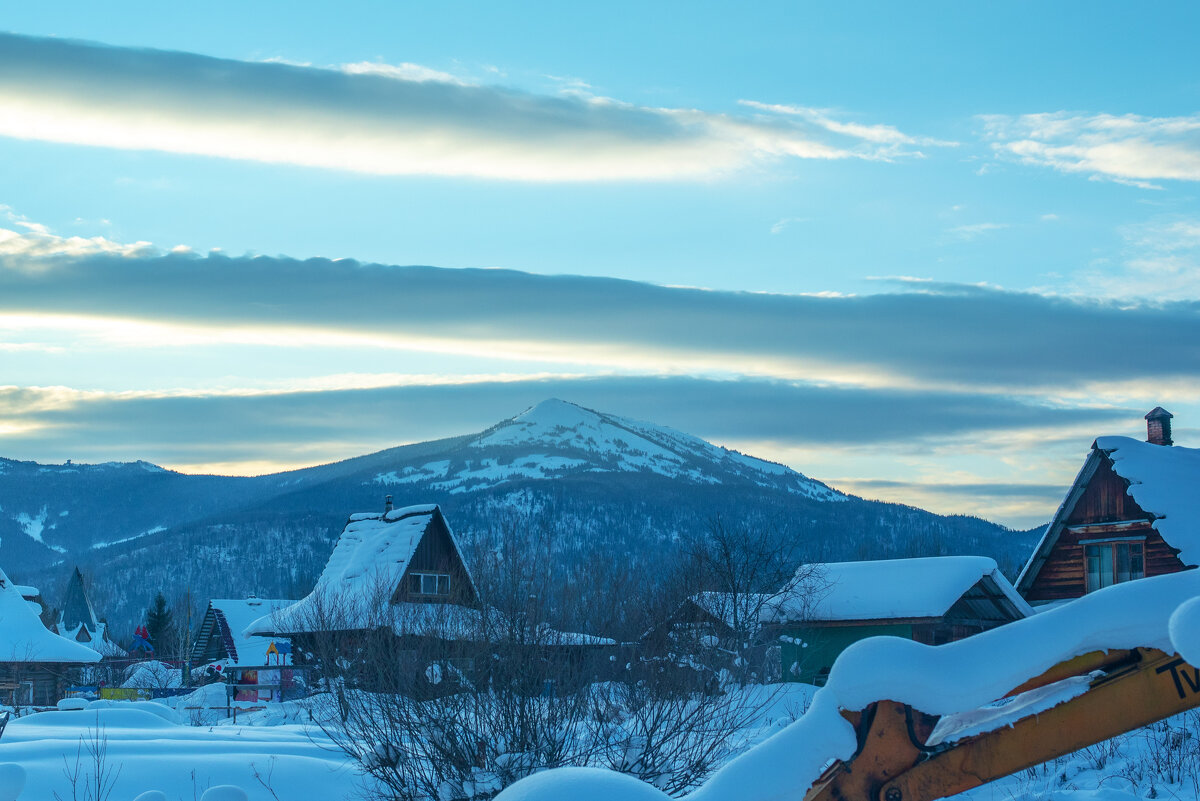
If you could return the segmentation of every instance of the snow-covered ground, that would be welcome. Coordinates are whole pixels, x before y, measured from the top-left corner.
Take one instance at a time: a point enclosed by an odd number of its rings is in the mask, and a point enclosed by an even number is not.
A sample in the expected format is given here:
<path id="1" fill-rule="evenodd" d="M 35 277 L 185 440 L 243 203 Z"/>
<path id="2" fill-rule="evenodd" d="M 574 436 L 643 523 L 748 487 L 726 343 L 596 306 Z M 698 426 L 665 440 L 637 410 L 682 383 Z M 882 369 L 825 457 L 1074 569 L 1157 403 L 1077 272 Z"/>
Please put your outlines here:
<path id="1" fill-rule="evenodd" d="M 64 799 L 72 798 L 72 783 L 63 769 L 72 770 L 80 753 L 81 784 L 95 772 L 89 747 L 106 744 L 107 776 L 113 780 L 110 801 L 132 801 L 146 791 L 161 790 L 169 801 L 197 801 L 208 788 L 230 784 L 242 789 L 250 801 L 346 801 L 363 799 L 364 781 L 354 766 L 309 718 L 309 707 L 302 703 L 269 704 L 259 711 L 240 713 L 236 725 L 220 710 L 188 710 L 197 706 L 214 707 L 224 703 L 224 687 L 216 683 L 189 695 L 159 701 L 98 701 L 81 710 L 41 712 L 13 720 L 0 738 L 0 801 L 5 801 L 2 763 L 19 764 L 26 773 L 26 785 L 19 801 L 53 801 L 55 792 Z M 744 692 L 770 698 L 755 724 L 739 732 L 738 749 L 748 748 L 797 720 L 807 706 L 814 688 L 800 684 L 779 688 L 750 687 Z M 242 709 L 264 705 L 241 703 Z"/>
<path id="2" fill-rule="evenodd" d="M 71 798 L 71 784 L 63 770 L 72 768 L 82 743 L 84 776 L 93 770 L 87 749 L 97 731 L 107 743 L 107 760 L 115 780 L 109 801 L 134 801 L 143 791 L 160 790 L 171 801 L 194 801 L 209 787 L 232 785 L 242 788 L 250 801 L 348 801 L 362 798 L 363 783 L 352 765 L 308 719 L 306 706 L 290 703 L 239 716 L 236 726 L 220 712 L 188 713 L 184 706 L 216 702 L 218 693 L 208 690 L 209 698 L 187 696 L 171 700 L 181 711 L 156 702 L 102 702 L 80 711 L 39 713 L 14 720 L 0 739 L 0 763 L 16 763 L 24 768 L 28 781 L 19 801 L 53 801 L 55 791 L 64 799 Z M 957 796 L 958 801 L 1133 801 L 1137 799 L 1197 799 L 1200 795 L 1200 713 L 1191 712 Z M 816 688 L 792 684 L 776 694 L 755 723 L 740 733 L 738 747 L 747 750 L 793 723 L 806 709 Z M 634 801 L 649 787 L 636 780 L 591 770 L 580 773 L 570 794 L 559 796 L 574 801 Z M 588 795 L 596 776 L 618 779 L 599 795 Z M 3 797 L 3 772 L 0 768 L 0 801 Z M 628 794 L 613 795 L 619 785 Z M 759 687 L 749 692 L 771 692 Z"/>
<path id="3" fill-rule="evenodd" d="M 863 709 L 876 700 L 891 699 L 933 714 L 956 717 L 940 735 L 945 741 L 1002 726 L 1073 698 L 1085 689 L 1081 683 L 1062 682 L 1021 696 L 1002 708 L 993 703 L 1024 681 L 1073 656 L 1097 650 L 1149 647 L 1196 658 L 1200 651 L 1200 570 L 1115 586 L 1023 621 L 936 648 L 888 636 L 860 641 L 842 653 L 825 687 L 816 691 L 800 685 L 746 688 L 742 693 L 772 693 L 759 716 L 736 737 L 739 753 L 687 797 L 696 801 L 780 801 L 800 797 L 831 759 L 851 759 L 856 749 L 855 732 L 839 711 Z M 82 748 L 84 773 L 89 771 L 88 748 L 104 742 L 116 785 L 110 801 L 132 799 L 145 790 L 162 790 L 169 799 L 199 798 L 205 786 L 236 784 L 256 801 L 357 798 L 363 786 L 353 766 L 309 720 L 308 705 L 294 702 L 239 716 L 239 725 L 216 719 L 221 713 L 188 713 L 187 706 L 220 706 L 225 688 L 214 685 L 173 701 L 174 708 L 151 702 L 96 702 L 81 710 L 40 713 L 11 722 L 0 744 L 0 763 L 21 764 L 30 779 L 22 801 L 70 796 L 69 772 Z M 1194 710 L 963 794 L 967 801 L 1193 799 L 1200 797 L 1200 711 Z M 587 768 L 567 768 L 535 774 L 501 792 L 501 801 L 663 801 L 668 797 L 655 787 L 619 774 Z"/>
<path id="4" fill-rule="evenodd" d="M 108 778 L 113 782 L 109 801 L 131 801 L 146 791 L 159 790 L 171 801 L 199 800 L 206 789 L 228 784 L 241 788 L 251 801 L 304 801 L 308 799 L 343 801 L 360 798 L 358 777 L 353 768 L 316 727 L 306 724 L 294 705 L 289 711 L 278 707 L 273 718 L 261 713 L 239 717 L 239 725 L 191 725 L 171 708 L 152 702 L 100 702 L 84 710 L 43 712 L 12 720 L 0 739 L 0 762 L 19 764 L 25 771 L 26 785 L 20 801 L 52 801 L 56 794 L 64 799 L 75 798 L 67 772 L 74 772 L 78 754 L 81 778 L 78 798 L 84 798 L 84 785 L 96 772 L 91 750 L 104 744 Z"/>

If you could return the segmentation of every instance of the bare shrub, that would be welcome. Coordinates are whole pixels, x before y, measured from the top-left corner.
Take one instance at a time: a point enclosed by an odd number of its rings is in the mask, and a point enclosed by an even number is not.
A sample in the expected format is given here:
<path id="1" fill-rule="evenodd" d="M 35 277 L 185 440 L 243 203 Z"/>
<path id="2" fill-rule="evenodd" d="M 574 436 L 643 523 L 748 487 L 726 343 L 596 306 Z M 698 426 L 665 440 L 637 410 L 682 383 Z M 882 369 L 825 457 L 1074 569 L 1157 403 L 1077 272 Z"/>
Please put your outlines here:
<path id="1" fill-rule="evenodd" d="M 71 801 L 108 801 L 123 767 L 119 765 L 114 769 L 108 760 L 108 738 L 97 717 L 96 728 L 89 727 L 87 736 L 80 735 L 74 762 L 69 764 L 64 754 L 63 773 L 69 784 Z M 54 801 L 65 801 L 65 797 L 54 791 Z"/>

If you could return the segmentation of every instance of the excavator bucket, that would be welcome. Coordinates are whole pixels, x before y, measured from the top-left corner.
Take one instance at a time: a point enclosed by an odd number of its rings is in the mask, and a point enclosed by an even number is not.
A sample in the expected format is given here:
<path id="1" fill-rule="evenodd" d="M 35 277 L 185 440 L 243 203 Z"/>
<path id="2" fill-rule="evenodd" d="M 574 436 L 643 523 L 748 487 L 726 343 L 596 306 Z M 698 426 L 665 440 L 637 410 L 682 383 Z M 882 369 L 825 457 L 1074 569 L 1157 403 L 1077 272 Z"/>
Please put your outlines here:
<path id="1" fill-rule="evenodd" d="M 858 750 L 850 759 L 833 763 L 806 794 L 805 801 L 927 801 L 950 796 L 1200 705 L 1200 671 L 1180 658 L 1151 648 L 1088 653 L 1057 665 L 984 708 L 938 718 L 890 700 L 877 701 L 860 712 L 842 712 L 856 730 Z"/>

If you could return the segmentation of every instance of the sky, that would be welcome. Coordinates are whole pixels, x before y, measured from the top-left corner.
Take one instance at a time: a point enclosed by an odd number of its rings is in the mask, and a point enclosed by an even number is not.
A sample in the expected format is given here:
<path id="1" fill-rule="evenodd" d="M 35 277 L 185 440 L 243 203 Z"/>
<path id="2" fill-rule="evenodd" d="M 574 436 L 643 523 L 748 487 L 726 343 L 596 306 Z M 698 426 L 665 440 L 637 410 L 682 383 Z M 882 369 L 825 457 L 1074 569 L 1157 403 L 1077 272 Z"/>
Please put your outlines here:
<path id="1" fill-rule="evenodd" d="M 1143 414 L 1159 404 L 1173 412 L 1177 444 L 1200 445 L 1200 58 L 1192 40 L 1200 12 L 1194 3 L 759 3 L 742 9 L 718 4 L 227 3 L 189 9 L 139 3 L 20 4 L 0 20 L 0 456 L 47 463 L 146 460 L 181 471 L 256 474 L 340 459 L 400 444 L 480 430 L 550 396 L 665 425 L 789 466 L 848 492 L 1025 527 L 1048 521 L 1097 434 L 1145 435 Z"/>

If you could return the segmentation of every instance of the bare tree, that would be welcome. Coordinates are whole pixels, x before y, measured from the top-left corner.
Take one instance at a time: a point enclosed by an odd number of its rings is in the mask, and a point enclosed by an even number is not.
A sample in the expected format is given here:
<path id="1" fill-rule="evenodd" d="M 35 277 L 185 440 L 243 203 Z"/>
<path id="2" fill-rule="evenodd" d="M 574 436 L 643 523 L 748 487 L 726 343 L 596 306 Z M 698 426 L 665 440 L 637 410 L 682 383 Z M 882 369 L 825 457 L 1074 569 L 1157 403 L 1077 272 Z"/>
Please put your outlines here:
<path id="1" fill-rule="evenodd" d="M 688 585 L 701 590 L 690 595 L 691 602 L 727 627 L 730 636 L 722 638 L 722 647 L 729 651 L 735 671 L 741 679 L 776 679 L 778 670 L 766 670 L 770 645 L 761 637 L 763 617 L 785 598 L 789 603 L 811 606 L 826 590 L 821 569 L 816 565 L 802 565 L 800 549 L 796 542 L 780 535 L 775 527 L 760 524 L 730 523 L 719 515 L 710 520 L 707 531 L 690 539 L 684 548 L 683 569 L 689 574 Z"/>
<path id="2" fill-rule="evenodd" d="M 591 573 L 571 573 L 552 557 L 557 544 L 553 526 L 544 516 L 512 514 L 475 539 L 469 564 L 480 604 L 398 603 L 393 579 L 359 583 L 352 595 L 310 596 L 303 634 L 294 638 L 294 654 L 319 664 L 317 718 L 335 743 L 370 777 L 374 797 L 397 800 L 486 798 L 533 771 L 564 765 L 605 766 L 641 777 L 676 795 L 696 785 L 732 753 L 738 732 L 759 716 L 771 697 L 770 690 L 741 688 L 732 677 L 680 655 L 653 655 L 595 636 L 611 624 L 639 633 L 668 614 L 694 586 L 690 570 L 673 566 L 660 581 L 637 580 L 605 559 Z"/>

